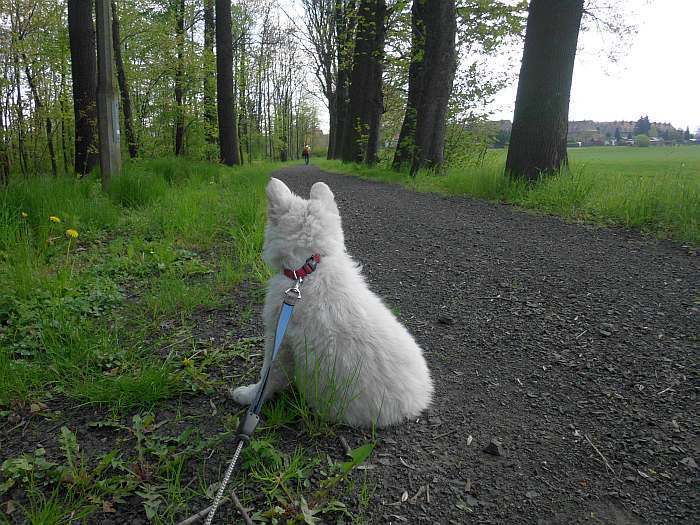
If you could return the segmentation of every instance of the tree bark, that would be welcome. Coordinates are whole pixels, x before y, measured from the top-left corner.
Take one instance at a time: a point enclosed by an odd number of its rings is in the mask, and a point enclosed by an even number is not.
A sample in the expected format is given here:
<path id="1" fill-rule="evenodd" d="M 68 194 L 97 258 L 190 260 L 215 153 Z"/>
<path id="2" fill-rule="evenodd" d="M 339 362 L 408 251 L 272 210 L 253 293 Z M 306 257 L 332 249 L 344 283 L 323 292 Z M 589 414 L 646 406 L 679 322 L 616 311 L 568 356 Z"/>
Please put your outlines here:
<path id="1" fill-rule="evenodd" d="M 342 161 L 347 162 L 364 162 L 368 164 L 376 164 L 379 141 L 379 129 L 380 119 L 383 112 L 383 102 L 382 79 L 385 34 L 386 0 L 362 0 L 358 8 L 357 23 L 350 88 L 349 112 L 346 120 L 342 148 Z"/>
<path id="2" fill-rule="evenodd" d="M 532 0 L 529 7 L 524 50 L 516 99 L 512 130 L 505 171 L 512 176 L 535 180 L 543 173 L 555 172 L 568 164 L 566 147 L 568 128 L 568 113 L 573 70 L 584 0 L 563 0 L 552 2 L 545 0 Z"/>
<path id="3" fill-rule="evenodd" d="M 5 186 L 9 182 L 10 168 L 11 168 L 10 159 L 8 152 L 8 143 L 5 130 L 5 109 L 2 105 L 2 101 L 0 99 L 0 186 Z M 6 77 L 2 80 L 7 81 Z"/>
<path id="4" fill-rule="evenodd" d="M 92 16 L 93 2 L 89 0 L 68 0 L 68 19 L 73 87 L 73 96 L 75 120 L 75 171 L 81 175 L 86 175 L 93 169 L 98 160 L 97 112 L 96 105 L 97 75 L 95 33 Z"/>
<path id="5" fill-rule="evenodd" d="M 204 22 L 204 47 L 203 51 L 204 61 L 203 96 L 203 109 L 205 124 L 205 135 L 207 143 L 212 144 L 216 144 L 216 139 L 215 132 L 217 123 L 216 116 L 214 86 L 211 77 L 214 64 L 214 35 L 215 31 L 214 12 L 214 0 L 204 0 L 204 10 L 203 14 Z"/>
<path id="6" fill-rule="evenodd" d="M 176 24 L 175 31 L 176 38 L 177 58 L 175 75 L 174 90 L 176 106 L 175 125 L 175 156 L 184 155 L 184 50 L 185 39 L 184 22 L 185 0 L 177 0 L 175 11 L 175 20 Z"/>
<path id="7" fill-rule="evenodd" d="M 408 163 L 411 167 L 411 173 L 415 174 L 421 167 L 437 168 L 444 162 L 444 145 L 447 110 L 457 64 L 455 39 L 456 33 L 456 13 L 454 0 L 414 0 L 412 10 L 412 50 L 406 111 L 393 162 L 394 169 L 400 170 Z"/>
<path id="8" fill-rule="evenodd" d="M 61 81 L 59 101 L 59 105 L 61 116 L 60 129 L 61 127 L 61 144 L 63 164 L 64 174 L 69 173 L 69 167 L 70 163 L 69 158 L 67 133 L 66 128 L 66 100 L 65 93 L 66 89 L 65 84 L 65 75 L 64 66 L 62 62 L 61 69 Z"/>
<path id="9" fill-rule="evenodd" d="M 126 77 L 123 59 L 121 51 L 120 25 L 116 0 L 111 0 L 112 22 L 112 35 L 114 56 L 118 83 L 121 96 L 125 127 L 125 132 L 130 158 L 136 158 L 138 155 L 138 145 L 133 123 L 133 114 L 129 88 Z"/>
<path id="10" fill-rule="evenodd" d="M 341 158 L 347 124 L 349 108 L 349 86 L 352 69 L 352 51 L 355 22 L 354 12 L 355 8 L 355 0 L 336 0 L 335 9 L 335 32 L 337 59 L 337 70 L 335 92 L 335 113 L 336 131 L 332 145 L 329 144 L 328 158 L 337 159 Z"/>
<path id="11" fill-rule="evenodd" d="M 219 129 L 220 160 L 225 164 L 231 166 L 239 164 L 235 107 L 233 77 L 233 57 L 231 11 L 230 0 L 215 0 L 216 18 L 216 53 L 217 75 L 217 102 Z"/>

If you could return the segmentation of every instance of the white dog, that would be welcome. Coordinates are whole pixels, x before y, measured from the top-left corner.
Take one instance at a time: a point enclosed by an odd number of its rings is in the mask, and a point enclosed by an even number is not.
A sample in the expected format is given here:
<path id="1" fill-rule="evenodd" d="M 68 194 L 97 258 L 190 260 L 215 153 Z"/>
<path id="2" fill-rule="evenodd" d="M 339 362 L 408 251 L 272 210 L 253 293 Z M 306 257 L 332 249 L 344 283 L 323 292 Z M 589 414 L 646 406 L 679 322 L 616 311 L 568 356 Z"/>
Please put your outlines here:
<path id="1" fill-rule="evenodd" d="M 269 280 L 263 314 L 265 326 L 265 368 L 270 358 L 278 318 L 285 291 L 294 284 L 282 271 L 300 268 L 311 255 L 320 255 L 316 270 L 305 278 L 301 287 L 302 299 L 297 302 L 278 357 L 273 365 L 264 399 L 288 387 L 293 378 L 313 409 L 334 419 L 355 426 L 388 426 L 419 415 L 431 402 L 433 384 L 421 349 L 408 332 L 376 295 L 369 290 L 358 266 L 346 252 L 340 216 L 332 191 L 321 181 L 312 185 L 309 201 L 297 196 L 280 180 L 272 178 L 267 187 L 268 214 L 263 255 L 276 274 Z M 236 388 L 231 395 L 241 405 L 248 405 L 255 395 L 258 384 Z"/>

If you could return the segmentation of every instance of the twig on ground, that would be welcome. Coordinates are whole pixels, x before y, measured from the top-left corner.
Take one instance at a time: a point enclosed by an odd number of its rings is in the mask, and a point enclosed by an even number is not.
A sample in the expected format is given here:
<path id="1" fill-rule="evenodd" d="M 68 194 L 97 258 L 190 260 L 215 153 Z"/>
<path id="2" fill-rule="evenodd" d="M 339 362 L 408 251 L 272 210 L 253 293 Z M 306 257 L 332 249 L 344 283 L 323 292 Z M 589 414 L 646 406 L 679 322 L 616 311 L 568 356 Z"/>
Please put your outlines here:
<path id="1" fill-rule="evenodd" d="M 181 339 L 179 339 L 160 348 L 157 352 L 162 352 L 176 345 L 184 342 L 192 338 L 192 334 L 188 334 L 188 335 Z"/>
<path id="2" fill-rule="evenodd" d="M 459 429 L 455 428 L 451 430 L 441 434 L 437 435 L 432 438 L 435 440 L 440 439 L 447 436 L 452 434 L 458 430 Z"/>
<path id="3" fill-rule="evenodd" d="M 426 485 L 426 503 L 429 504 L 430 504 L 430 486 L 428 482 Z"/>
<path id="4" fill-rule="evenodd" d="M 416 468 L 416 467 L 409 464 L 401 457 L 399 455 L 399 459 L 402 464 L 406 467 L 412 470 L 415 470 Z"/>
<path id="5" fill-rule="evenodd" d="M 657 393 L 656 395 L 660 395 L 668 391 L 673 389 L 673 386 L 670 386 L 665 389 Z"/>
<path id="6" fill-rule="evenodd" d="M 192 525 L 199 522 L 207 517 L 213 505 L 211 505 L 179 522 L 177 525 Z M 230 494 L 232 502 L 242 517 L 246 525 L 254 525 L 245 508 L 243 507 L 233 489 Z M 220 500 L 222 504 L 228 501 L 230 498 L 225 497 Z"/>
<path id="7" fill-rule="evenodd" d="M 246 525 L 254 525 L 252 520 L 247 513 L 246 509 L 243 507 L 236 494 L 235 491 L 232 490 L 230 494 L 233 502 L 236 508 L 240 514 L 244 521 Z"/>
<path id="8" fill-rule="evenodd" d="M 212 507 L 211 505 L 184 520 L 180 521 L 177 525 L 191 525 L 197 523 L 201 520 L 206 518 Z M 225 498 L 221 500 L 223 502 Z"/>
<path id="9" fill-rule="evenodd" d="M 616 474 L 614 470 L 610 465 L 608 461 L 605 457 L 591 440 L 587 434 L 584 434 L 584 437 L 597 453 L 603 461 L 607 469 L 609 469 L 615 476 Z"/>
<path id="10" fill-rule="evenodd" d="M 342 446 L 346 455 L 350 456 L 351 449 L 343 436 L 339 436 L 339 439 Z"/>
<path id="11" fill-rule="evenodd" d="M 577 339 L 584 335 L 588 330 L 587 328 L 586 330 L 585 330 L 576 336 L 575 339 Z"/>
<path id="12" fill-rule="evenodd" d="M 426 489 L 422 484 L 414 496 L 409 500 L 411 504 L 413 504 L 417 503 L 418 498 L 424 493 Z"/>

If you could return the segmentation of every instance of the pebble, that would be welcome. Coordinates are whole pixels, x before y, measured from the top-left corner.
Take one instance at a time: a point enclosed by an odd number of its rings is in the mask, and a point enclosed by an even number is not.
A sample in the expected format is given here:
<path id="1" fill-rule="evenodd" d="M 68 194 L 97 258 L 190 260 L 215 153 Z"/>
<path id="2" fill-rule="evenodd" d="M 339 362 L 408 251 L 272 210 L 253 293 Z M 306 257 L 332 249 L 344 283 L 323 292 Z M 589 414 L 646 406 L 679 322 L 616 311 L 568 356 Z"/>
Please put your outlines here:
<path id="1" fill-rule="evenodd" d="M 493 438 L 489 444 L 484 450 L 485 453 L 496 456 L 504 456 L 504 451 L 501 443 L 497 438 Z"/>
<path id="2" fill-rule="evenodd" d="M 698 466 L 695 460 L 691 457 L 687 457 L 680 460 L 682 464 L 691 469 L 696 469 L 699 467 Z"/>

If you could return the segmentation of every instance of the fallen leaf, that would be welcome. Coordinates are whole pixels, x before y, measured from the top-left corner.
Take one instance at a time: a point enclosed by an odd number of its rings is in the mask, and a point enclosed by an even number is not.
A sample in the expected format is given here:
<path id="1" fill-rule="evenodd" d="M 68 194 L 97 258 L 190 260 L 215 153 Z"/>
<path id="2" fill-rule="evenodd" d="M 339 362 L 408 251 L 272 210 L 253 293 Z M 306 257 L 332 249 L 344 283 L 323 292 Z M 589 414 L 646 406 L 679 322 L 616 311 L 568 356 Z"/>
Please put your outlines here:
<path id="1" fill-rule="evenodd" d="M 116 511 L 114 508 L 113 504 L 114 503 L 107 500 L 102 501 L 102 511 L 105 513 L 115 513 Z"/>
<path id="2" fill-rule="evenodd" d="M 4 510 L 5 514 L 9 515 L 13 513 L 16 509 L 16 506 L 13 500 L 9 500 L 3 505 L 5 506 Z"/>
<path id="3" fill-rule="evenodd" d="M 30 405 L 30 412 L 33 414 L 41 412 L 47 409 L 48 408 L 46 404 L 39 402 L 35 402 Z"/>
<path id="4" fill-rule="evenodd" d="M 409 496 L 407 491 L 404 491 L 401 497 L 401 502 L 405 502 L 407 501 Z"/>

